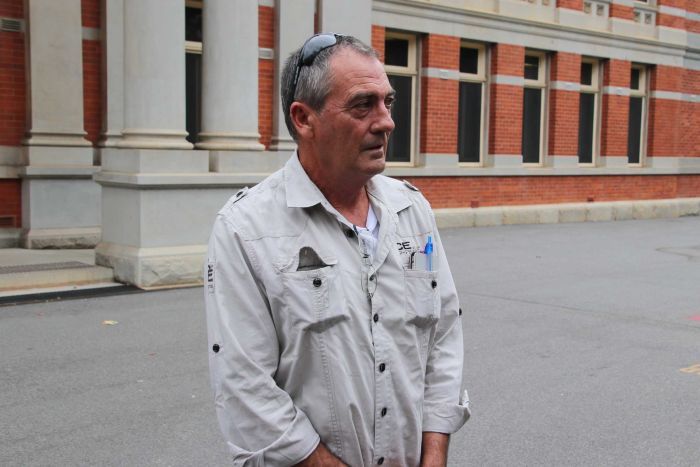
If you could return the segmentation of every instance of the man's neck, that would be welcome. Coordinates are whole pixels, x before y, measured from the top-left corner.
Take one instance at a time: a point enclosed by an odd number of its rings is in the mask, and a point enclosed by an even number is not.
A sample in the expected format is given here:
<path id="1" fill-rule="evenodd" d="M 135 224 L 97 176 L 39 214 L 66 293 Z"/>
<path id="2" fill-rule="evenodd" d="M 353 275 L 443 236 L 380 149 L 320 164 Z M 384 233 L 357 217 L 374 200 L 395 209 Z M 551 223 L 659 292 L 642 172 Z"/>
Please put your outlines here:
<path id="1" fill-rule="evenodd" d="M 335 179 L 328 174 L 325 174 L 321 168 L 307 163 L 300 157 L 300 163 L 312 182 L 316 185 L 332 206 L 352 224 L 362 227 L 366 225 L 367 217 L 369 206 L 369 198 L 365 186 L 368 180 L 364 180 L 360 179 L 354 180 L 350 177 L 344 177 L 341 179 Z"/>

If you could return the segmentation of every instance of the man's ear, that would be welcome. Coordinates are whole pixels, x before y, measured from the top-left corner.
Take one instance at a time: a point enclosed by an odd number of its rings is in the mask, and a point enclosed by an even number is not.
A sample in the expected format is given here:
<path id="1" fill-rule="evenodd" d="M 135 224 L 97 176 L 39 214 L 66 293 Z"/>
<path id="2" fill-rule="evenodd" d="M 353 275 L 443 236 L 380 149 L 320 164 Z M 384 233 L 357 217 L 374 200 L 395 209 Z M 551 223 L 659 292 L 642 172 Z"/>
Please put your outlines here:
<path id="1" fill-rule="evenodd" d="M 290 113 L 291 120 L 299 136 L 308 138 L 313 135 L 314 125 L 314 112 L 308 105 L 297 101 L 296 101 L 291 104 Z"/>

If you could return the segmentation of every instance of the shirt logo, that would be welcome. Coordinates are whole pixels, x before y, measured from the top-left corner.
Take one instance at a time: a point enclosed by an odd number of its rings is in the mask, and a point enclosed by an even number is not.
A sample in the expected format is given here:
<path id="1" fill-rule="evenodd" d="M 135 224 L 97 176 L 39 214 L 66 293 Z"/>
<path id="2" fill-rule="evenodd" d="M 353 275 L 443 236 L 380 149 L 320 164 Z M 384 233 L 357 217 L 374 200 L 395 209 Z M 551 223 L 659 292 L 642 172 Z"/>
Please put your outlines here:
<path id="1" fill-rule="evenodd" d="M 209 293 L 212 294 L 214 291 L 214 265 L 216 265 L 212 262 L 207 263 L 207 288 Z"/>

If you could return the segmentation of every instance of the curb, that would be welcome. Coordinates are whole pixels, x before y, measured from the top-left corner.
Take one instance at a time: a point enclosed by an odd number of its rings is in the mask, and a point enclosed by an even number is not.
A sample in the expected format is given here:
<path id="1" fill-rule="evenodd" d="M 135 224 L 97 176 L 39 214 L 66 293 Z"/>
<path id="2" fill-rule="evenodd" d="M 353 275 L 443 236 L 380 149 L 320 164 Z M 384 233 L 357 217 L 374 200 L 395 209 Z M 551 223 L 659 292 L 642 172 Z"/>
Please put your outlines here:
<path id="1" fill-rule="evenodd" d="M 517 206 L 502 206 L 471 208 L 450 208 L 434 209 L 435 216 L 438 228 L 452 228 L 483 227 L 520 224 L 548 224 L 582 222 L 602 222 L 606 221 L 672 218 L 700 215 L 700 198 L 678 198 L 674 199 L 633 201 L 552 204 Z"/>

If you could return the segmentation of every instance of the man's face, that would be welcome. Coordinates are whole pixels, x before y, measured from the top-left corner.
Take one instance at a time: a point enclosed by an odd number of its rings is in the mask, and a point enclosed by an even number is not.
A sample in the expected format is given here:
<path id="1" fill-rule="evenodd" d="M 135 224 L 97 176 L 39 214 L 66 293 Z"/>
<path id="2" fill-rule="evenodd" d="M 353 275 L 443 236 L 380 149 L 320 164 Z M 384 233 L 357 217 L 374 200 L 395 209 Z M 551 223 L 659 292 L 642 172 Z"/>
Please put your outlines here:
<path id="1" fill-rule="evenodd" d="M 319 163 L 327 173 L 337 176 L 358 177 L 368 179 L 384 170 L 387 145 L 389 136 L 394 127 L 390 112 L 395 93 L 391 86 L 381 63 L 374 58 L 362 55 L 348 49 L 342 49 L 330 58 L 331 80 L 331 91 L 322 110 L 318 113 L 319 123 L 313 137 Z"/>

